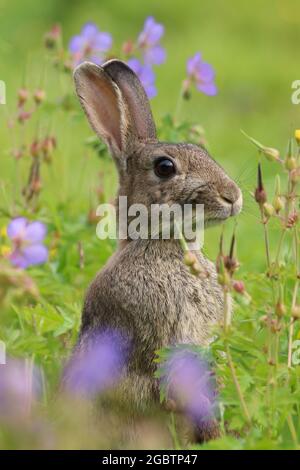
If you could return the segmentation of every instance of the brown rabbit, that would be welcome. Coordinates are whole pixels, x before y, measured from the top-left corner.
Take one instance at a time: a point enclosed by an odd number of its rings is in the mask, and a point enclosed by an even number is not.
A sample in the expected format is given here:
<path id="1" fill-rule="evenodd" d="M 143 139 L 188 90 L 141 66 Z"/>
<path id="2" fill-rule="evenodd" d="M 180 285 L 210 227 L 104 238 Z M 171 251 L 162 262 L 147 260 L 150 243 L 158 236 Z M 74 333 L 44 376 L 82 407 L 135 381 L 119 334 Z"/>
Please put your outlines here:
<path id="1" fill-rule="evenodd" d="M 160 397 L 154 374 L 156 366 L 153 360 L 156 350 L 174 343 L 189 343 L 208 345 L 210 338 L 210 326 L 222 317 L 223 293 L 218 283 L 214 265 L 201 254 L 197 254 L 200 265 L 210 275 L 203 280 L 193 276 L 183 261 L 183 252 L 179 241 L 173 238 L 169 240 L 157 239 L 146 239 L 120 241 L 118 249 L 92 283 L 87 293 L 83 313 L 78 349 L 84 348 L 89 336 L 99 329 L 111 328 L 125 331 L 133 346 L 121 390 L 127 403 L 130 399 L 137 409 L 142 410 Z M 119 195 L 128 196 L 128 204 L 141 203 L 149 207 L 155 203 L 195 203 L 204 204 L 205 224 L 216 223 L 238 213 L 242 205 L 241 191 L 204 149 L 192 144 L 183 143 L 179 144 L 159 142 L 156 136 L 156 131 L 149 103 L 144 90 L 137 76 L 126 64 L 118 60 L 111 60 L 100 66 L 86 62 L 77 67 L 74 74 L 76 90 L 83 108 L 93 129 L 108 146 L 116 164 L 119 174 Z"/>

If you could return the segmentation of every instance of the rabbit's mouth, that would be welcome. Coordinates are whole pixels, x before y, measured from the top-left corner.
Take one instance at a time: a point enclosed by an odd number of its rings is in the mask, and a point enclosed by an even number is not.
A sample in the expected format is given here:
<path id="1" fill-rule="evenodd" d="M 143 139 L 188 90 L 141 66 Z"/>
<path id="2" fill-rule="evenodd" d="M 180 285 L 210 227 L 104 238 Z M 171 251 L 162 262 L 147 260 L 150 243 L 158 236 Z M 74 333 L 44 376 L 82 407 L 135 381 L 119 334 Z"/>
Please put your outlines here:
<path id="1" fill-rule="evenodd" d="M 197 190 L 196 195 L 194 190 L 190 196 L 185 200 L 185 204 L 191 204 L 194 209 L 198 204 L 202 204 L 204 209 L 204 222 L 205 228 L 222 222 L 230 217 L 233 217 L 239 214 L 241 211 L 243 203 L 243 198 L 242 194 L 239 189 L 235 195 L 230 195 L 229 197 L 219 194 L 215 194 L 214 199 L 212 199 L 212 195 L 210 191 L 206 195 L 206 192 Z"/>
<path id="2" fill-rule="evenodd" d="M 208 207 L 206 211 L 204 206 L 205 222 L 205 226 L 209 226 L 218 224 L 230 217 L 236 216 L 241 212 L 243 201 L 242 194 L 240 190 L 238 196 L 239 197 L 232 199 L 234 198 L 227 198 L 223 196 L 218 196 L 216 199 L 216 207 L 212 208 Z"/>
<path id="3" fill-rule="evenodd" d="M 237 215 L 241 210 L 242 206 L 242 195 L 240 191 L 239 190 L 239 194 L 237 198 L 231 198 L 233 197 L 228 198 L 223 196 L 219 196 L 218 199 L 219 202 L 222 207 L 221 212 L 221 218 L 228 218 L 228 217 Z"/>

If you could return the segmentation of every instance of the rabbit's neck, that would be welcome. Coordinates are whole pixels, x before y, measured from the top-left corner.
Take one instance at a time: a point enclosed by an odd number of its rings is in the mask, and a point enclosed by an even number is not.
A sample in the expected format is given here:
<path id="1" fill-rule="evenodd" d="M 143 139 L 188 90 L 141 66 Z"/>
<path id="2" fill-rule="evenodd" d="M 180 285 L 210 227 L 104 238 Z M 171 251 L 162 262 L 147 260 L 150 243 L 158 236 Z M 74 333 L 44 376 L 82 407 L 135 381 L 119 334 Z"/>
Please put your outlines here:
<path id="1" fill-rule="evenodd" d="M 172 238 L 170 239 L 146 239 L 130 240 L 132 239 L 120 240 L 118 242 L 118 246 L 119 252 L 126 248 L 130 248 L 134 250 L 142 251 L 146 251 L 153 254 L 154 258 L 156 256 L 160 257 L 170 253 L 174 256 L 177 256 L 179 258 L 183 258 L 184 251 L 181 244 L 180 240 Z M 193 245 L 186 244 L 188 248 Z M 200 249 L 196 251 L 200 253 Z"/>

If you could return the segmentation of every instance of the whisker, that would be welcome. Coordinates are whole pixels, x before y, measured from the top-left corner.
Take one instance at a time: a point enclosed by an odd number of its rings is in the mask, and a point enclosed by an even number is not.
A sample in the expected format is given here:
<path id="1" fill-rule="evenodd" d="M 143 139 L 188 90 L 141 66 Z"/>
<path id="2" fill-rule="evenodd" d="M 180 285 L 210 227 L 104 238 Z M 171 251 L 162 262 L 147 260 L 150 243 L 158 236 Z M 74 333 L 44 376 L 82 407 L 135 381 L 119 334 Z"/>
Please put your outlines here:
<path id="1" fill-rule="evenodd" d="M 253 213 L 247 210 L 242 211 L 239 215 L 240 219 L 242 216 L 242 218 L 249 217 L 249 216 L 253 218 L 257 221 L 260 221 L 260 217 Z"/>
<path id="2" fill-rule="evenodd" d="M 243 177 L 247 177 L 247 179 L 251 176 L 256 173 L 257 169 L 255 165 L 253 165 L 253 161 L 252 158 L 247 160 L 240 172 L 235 179 L 236 182 L 239 183 L 242 181 Z M 250 163 L 251 161 L 251 165 Z"/>

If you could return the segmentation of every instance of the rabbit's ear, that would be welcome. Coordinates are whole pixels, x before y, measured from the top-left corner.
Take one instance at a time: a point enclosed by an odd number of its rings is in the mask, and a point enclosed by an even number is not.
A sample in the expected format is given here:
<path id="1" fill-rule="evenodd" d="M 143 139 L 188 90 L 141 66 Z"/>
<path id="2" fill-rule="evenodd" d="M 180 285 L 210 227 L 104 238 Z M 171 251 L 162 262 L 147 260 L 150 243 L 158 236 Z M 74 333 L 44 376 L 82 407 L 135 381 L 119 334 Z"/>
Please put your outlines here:
<path id="1" fill-rule="evenodd" d="M 122 156 L 125 152 L 125 140 L 124 136 L 128 134 L 129 122 L 127 118 L 128 113 L 120 90 L 116 84 L 106 72 L 100 67 L 92 63 L 84 62 L 75 69 L 74 76 L 76 91 L 85 112 L 92 127 L 96 132 L 105 142 L 109 147 L 111 152 L 118 164 L 122 166 Z"/>
<path id="2" fill-rule="evenodd" d="M 132 71 L 128 65 L 121 61 L 113 59 L 103 64 L 103 68 L 114 81 L 120 89 L 127 108 L 129 113 L 129 119 L 131 126 L 131 133 L 139 140 L 156 140 L 156 130 L 149 102 L 144 89 L 137 75 Z"/>

